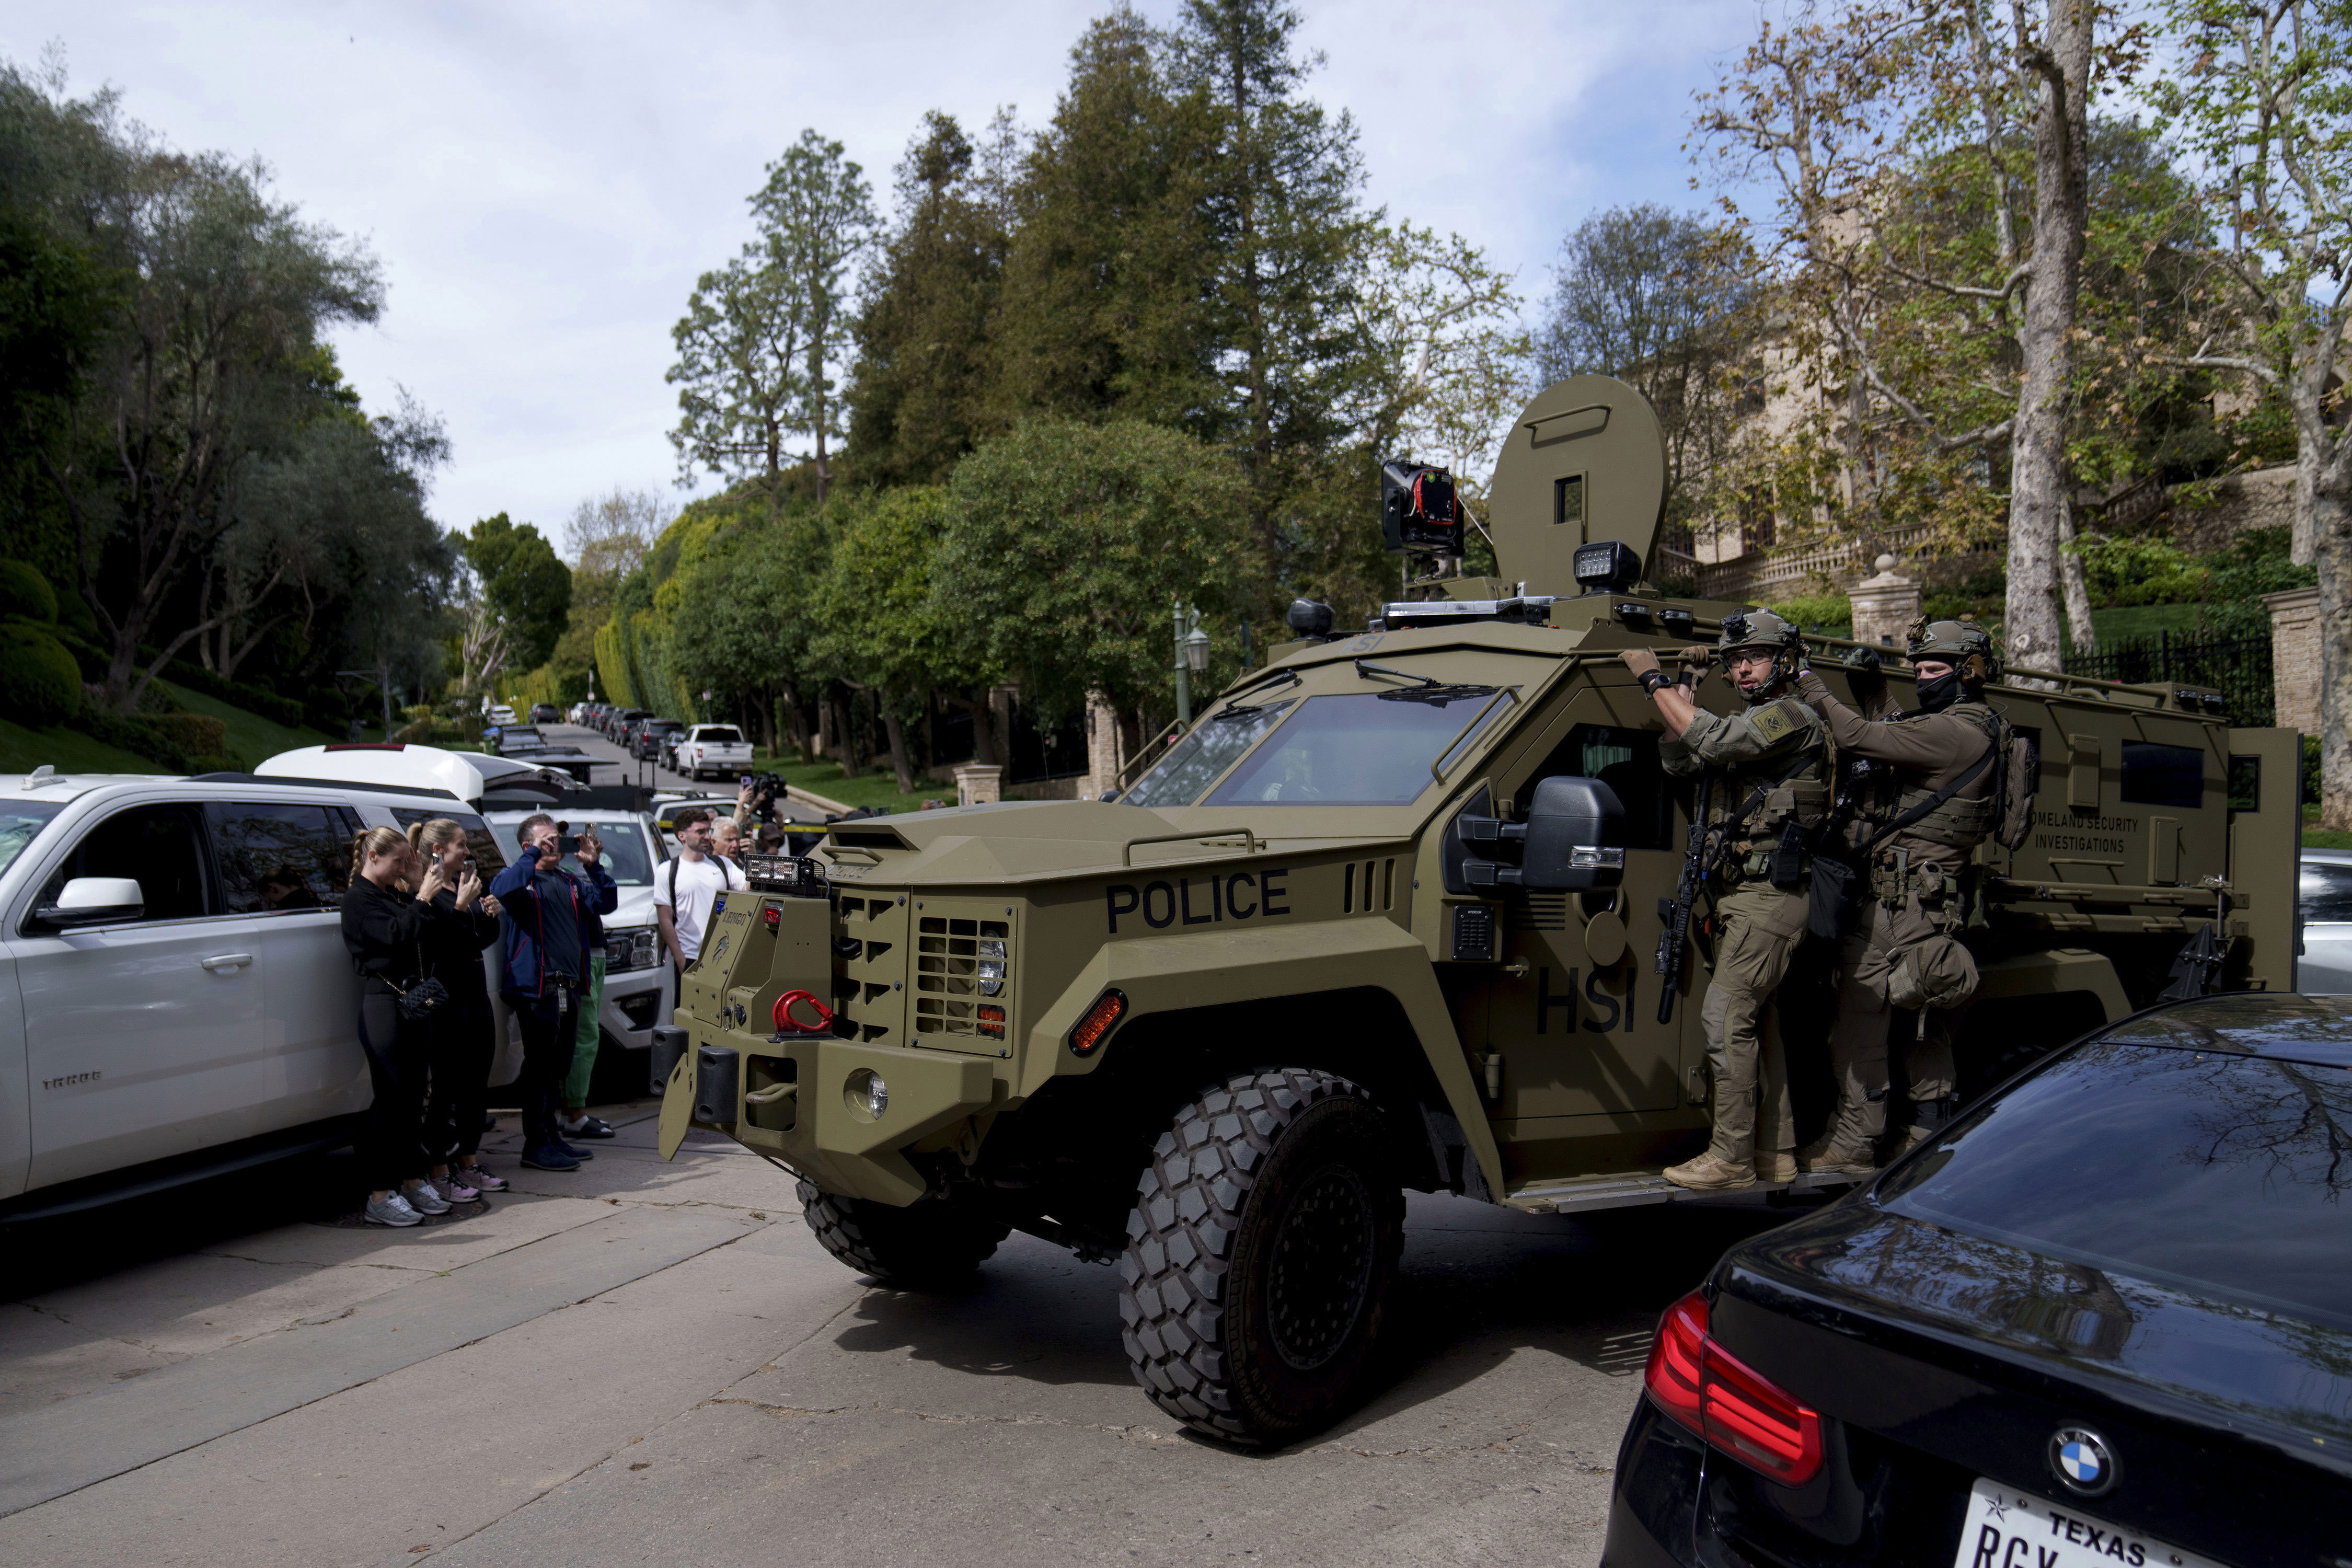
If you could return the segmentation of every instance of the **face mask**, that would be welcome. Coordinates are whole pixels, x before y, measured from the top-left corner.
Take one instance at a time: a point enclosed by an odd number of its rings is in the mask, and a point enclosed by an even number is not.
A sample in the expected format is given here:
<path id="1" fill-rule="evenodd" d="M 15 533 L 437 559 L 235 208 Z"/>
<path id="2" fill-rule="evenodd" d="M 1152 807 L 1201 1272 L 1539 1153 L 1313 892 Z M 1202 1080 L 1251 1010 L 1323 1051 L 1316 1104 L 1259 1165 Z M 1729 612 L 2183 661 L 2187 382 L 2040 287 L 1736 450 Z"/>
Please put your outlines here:
<path id="1" fill-rule="evenodd" d="M 1960 683 L 1958 672 L 1954 671 L 1934 678 L 1921 679 L 1916 683 L 1920 710 L 1930 713 L 1938 712 L 1953 705 L 1960 696 Z"/>

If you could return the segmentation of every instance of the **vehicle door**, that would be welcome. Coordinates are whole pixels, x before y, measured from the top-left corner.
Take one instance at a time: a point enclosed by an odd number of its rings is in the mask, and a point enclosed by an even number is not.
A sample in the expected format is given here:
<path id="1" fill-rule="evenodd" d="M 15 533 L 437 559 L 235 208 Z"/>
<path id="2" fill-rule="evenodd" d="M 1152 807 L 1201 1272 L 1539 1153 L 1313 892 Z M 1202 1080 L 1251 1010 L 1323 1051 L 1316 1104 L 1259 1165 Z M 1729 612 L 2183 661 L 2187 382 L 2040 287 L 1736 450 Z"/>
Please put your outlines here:
<path id="1" fill-rule="evenodd" d="M 341 930 L 340 905 L 349 878 L 352 839 L 361 826 L 357 814 L 345 806 L 306 803 L 214 801 L 204 807 L 217 865 L 224 929 L 242 931 L 234 946 L 255 954 L 261 981 L 266 1051 L 257 1117 L 264 1132 L 365 1109 L 371 1098 L 370 1076 L 355 1031 L 360 986 Z"/>
<path id="2" fill-rule="evenodd" d="M 2306 854 L 2299 862 L 2298 903 L 2303 927 L 2304 951 L 2296 965 L 2296 988 L 2305 994 L 2352 994 L 2352 861 L 2321 858 Z"/>
<path id="3" fill-rule="evenodd" d="M 22 1001 L 19 994 L 14 945 L 0 935 L 0 1198 L 12 1197 L 26 1188 L 30 1154 L 30 1096 L 35 1092 L 28 1077 Z M 60 813 L 59 804 L 20 798 L 0 805 L 0 873 L 7 872 Z"/>
<path id="4" fill-rule="evenodd" d="M 1556 1163 L 1535 1152 L 1541 1145 L 1559 1144 L 1562 1168 L 1583 1168 L 1597 1155 L 1569 1155 L 1568 1146 L 1592 1139 L 1628 1139 L 1622 1163 L 1633 1163 L 1648 1113 L 1680 1113 L 1686 1100 L 1684 1001 L 1678 997 L 1669 1023 L 1657 1022 L 1658 984 L 1652 962 L 1660 928 L 1655 894 L 1673 889 L 1680 859 L 1677 796 L 1659 761 L 1656 731 L 1617 722 L 1585 693 L 1497 774 L 1493 787 L 1520 819 L 1540 779 L 1566 773 L 1608 784 L 1626 809 L 1626 864 L 1621 888 L 1611 892 L 1576 893 L 1512 889 L 1502 901 L 1499 952 L 1476 1008 L 1486 1052 L 1499 1057 L 1498 1094 L 1489 1101 L 1500 1140 L 1523 1144 L 1521 1166 L 1534 1175 Z"/>
<path id="5" fill-rule="evenodd" d="M 129 804 L 84 826 L 45 877 L 27 908 L 17 911 L 13 942 L 24 1005 L 32 1101 L 29 1186 L 38 1187 L 236 1141 L 256 1131 L 265 1074 L 264 989 L 251 926 L 221 918 L 201 808 L 193 801 Z M 68 880 L 83 877 L 130 878 L 141 884 L 142 913 L 118 924 L 58 931 L 43 928 L 33 910 L 55 903 Z"/>

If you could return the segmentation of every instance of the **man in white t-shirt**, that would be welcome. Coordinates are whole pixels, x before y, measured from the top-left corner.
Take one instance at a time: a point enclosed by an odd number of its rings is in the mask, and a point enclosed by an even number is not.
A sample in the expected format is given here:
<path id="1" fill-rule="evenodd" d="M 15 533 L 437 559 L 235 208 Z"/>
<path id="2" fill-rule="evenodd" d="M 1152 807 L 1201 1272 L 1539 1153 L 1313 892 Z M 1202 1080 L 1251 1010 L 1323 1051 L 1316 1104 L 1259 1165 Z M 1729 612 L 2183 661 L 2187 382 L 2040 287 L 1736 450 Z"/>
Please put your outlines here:
<path id="1" fill-rule="evenodd" d="M 713 855 L 709 812 L 688 807 L 673 820 L 681 854 L 656 871 L 654 898 L 660 933 L 677 970 L 683 973 L 696 959 L 716 900 L 720 891 L 747 888 L 745 878 L 733 863 Z"/>

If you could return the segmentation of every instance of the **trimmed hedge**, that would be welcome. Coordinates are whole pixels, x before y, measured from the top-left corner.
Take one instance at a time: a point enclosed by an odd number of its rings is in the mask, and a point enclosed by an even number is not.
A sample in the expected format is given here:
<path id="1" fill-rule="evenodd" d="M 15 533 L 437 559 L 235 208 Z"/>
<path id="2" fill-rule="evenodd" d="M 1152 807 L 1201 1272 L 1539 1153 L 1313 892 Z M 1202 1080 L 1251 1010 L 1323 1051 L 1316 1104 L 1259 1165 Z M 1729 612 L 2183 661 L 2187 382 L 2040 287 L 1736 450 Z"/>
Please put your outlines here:
<path id="1" fill-rule="evenodd" d="M 236 764 L 226 752 L 226 724 L 218 718 L 193 713 L 121 715 L 92 708 L 84 717 L 81 727 L 92 738 L 146 757 L 169 772 L 187 773 L 232 770 Z"/>
<path id="2" fill-rule="evenodd" d="M 310 719 L 303 703 L 245 683 L 227 679 L 183 659 L 174 659 L 161 671 L 162 679 L 240 708 L 289 728 L 303 728 Z M 79 662 L 82 679 L 92 686 L 104 683 L 110 656 L 94 642 L 61 629 L 57 637 Z M 143 646 L 139 649 L 140 668 L 151 667 L 158 650 Z M 336 726 L 317 725 L 333 733 L 340 722 Z"/>
<path id="3" fill-rule="evenodd" d="M 58 600 L 53 588 L 38 570 L 24 561 L 0 558 L 0 616 L 17 617 L 51 625 L 58 620 Z"/>
<path id="4" fill-rule="evenodd" d="M 72 654 L 57 638 L 38 627 L 19 622 L 0 626 L 0 712 L 34 728 L 61 722 L 75 716 L 81 709 L 82 685 L 80 669 Z"/>

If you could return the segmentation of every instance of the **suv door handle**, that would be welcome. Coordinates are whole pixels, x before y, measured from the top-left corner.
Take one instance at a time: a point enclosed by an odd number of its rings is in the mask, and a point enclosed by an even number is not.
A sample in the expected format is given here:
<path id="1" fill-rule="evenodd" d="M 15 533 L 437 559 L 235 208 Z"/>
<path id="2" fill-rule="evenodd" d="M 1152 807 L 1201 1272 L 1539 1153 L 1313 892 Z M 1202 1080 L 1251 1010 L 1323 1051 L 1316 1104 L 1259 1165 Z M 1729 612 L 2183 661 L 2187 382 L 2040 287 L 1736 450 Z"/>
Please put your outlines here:
<path id="1" fill-rule="evenodd" d="M 201 966 L 215 973 L 226 970 L 233 970 L 254 963 L 253 955 L 246 953 L 232 953 L 204 958 L 200 960 Z"/>

